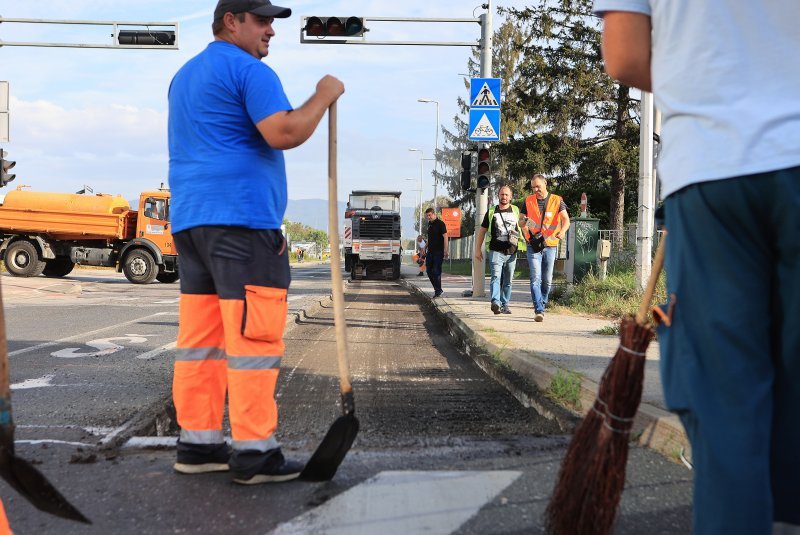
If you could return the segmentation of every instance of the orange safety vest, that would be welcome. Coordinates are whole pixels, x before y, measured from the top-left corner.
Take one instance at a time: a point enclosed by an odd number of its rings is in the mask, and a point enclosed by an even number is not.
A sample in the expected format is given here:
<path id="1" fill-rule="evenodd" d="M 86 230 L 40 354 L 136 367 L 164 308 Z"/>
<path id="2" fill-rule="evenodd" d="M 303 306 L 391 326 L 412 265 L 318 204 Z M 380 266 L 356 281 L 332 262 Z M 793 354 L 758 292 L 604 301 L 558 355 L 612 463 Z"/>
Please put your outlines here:
<path id="1" fill-rule="evenodd" d="M 545 207 L 545 214 L 543 220 L 538 205 L 537 196 L 535 194 L 527 197 L 525 202 L 527 215 L 529 219 L 528 223 L 523 230 L 526 240 L 529 240 L 531 229 L 535 232 L 540 232 L 546 237 L 545 244 L 549 247 L 558 246 L 559 240 L 551 237 L 560 226 L 560 222 L 559 211 L 562 199 L 559 195 L 550 194 Z M 540 221 L 542 226 L 541 230 L 539 229 Z"/>

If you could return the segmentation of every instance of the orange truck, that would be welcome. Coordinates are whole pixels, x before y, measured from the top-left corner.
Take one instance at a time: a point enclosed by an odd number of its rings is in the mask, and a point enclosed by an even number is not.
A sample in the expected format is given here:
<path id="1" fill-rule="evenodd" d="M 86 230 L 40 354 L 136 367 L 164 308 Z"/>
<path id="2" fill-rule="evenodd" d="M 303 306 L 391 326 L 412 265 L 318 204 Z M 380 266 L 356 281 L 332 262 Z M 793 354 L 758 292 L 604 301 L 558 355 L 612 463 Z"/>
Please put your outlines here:
<path id="1" fill-rule="evenodd" d="M 164 283 L 172 283 L 178 280 L 178 259 L 169 225 L 170 192 L 162 186 L 159 190 L 141 192 L 138 211 L 133 210 L 123 196 L 104 194 L 91 195 L 36 192 L 20 188 L 7 192 L 0 206 L 0 254 L 9 273 L 16 276 L 29 277 L 43 274 L 49 277 L 64 277 L 77 265 L 116 267 L 131 283 L 147 284 L 157 280 Z"/>

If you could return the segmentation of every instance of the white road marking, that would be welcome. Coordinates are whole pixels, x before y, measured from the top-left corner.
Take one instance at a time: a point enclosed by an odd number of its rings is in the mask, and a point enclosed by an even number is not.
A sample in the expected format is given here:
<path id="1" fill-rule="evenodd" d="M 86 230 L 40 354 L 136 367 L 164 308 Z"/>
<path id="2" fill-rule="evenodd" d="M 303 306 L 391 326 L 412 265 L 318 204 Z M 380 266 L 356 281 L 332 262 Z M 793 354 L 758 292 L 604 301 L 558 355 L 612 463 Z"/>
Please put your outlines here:
<path id="1" fill-rule="evenodd" d="M 146 360 L 154 358 L 170 350 L 175 348 L 177 342 L 173 341 L 160 347 L 150 351 L 137 356 L 136 358 Z"/>
<path id="2" fill-rule="evenodd" d="M 14 356 L 35 351 L 44 348 L 53 346 L 80 339 L 110 330 L 118 328 L 161 316 L 177 316 L 178 312 L 161 312 L 150 315 L 118 324 L 105 327 L 95 330 L 63 338 L 55 341 L 47 342 L 9 352 L 8 356 Z"/>
<path id="3" fill-rule="evenodd" d="M 92 446 L 95 444 L 87 443 L 77 442 L 57 440 L 53 439 L 38 439 L 36 440 L 14 440 L 15 444 L 30 444 L 34 445 L 47 443 L 48 444 L 61 444 L 73 446 Z"/>
<path id="4" fill-rule="evenodd" d="M 87 346 L 95 348 L 97 351 L 85 353 L 79 353 L 80 348 L 67 348 L 51 353 L 51 356 L 61 358 L 72 358 L 96 356 L 106 356 L 115 353 L 125 347 L 112 341 L 123 341 L 132 344 L 139 344 L 147 342 L 147 337 L 156 335 L 125 334 L 124 336 L 112 337 L 101 339 L 92 340 L 86 343 Z"/>
<path id="5" fill-rule="evenodd" d="M 54 379 L 55 375 L 51 374 L 52 375 L 46 375 L 42 377 L 33 379 L 28 379 L 19 383 L 11 384 L 10 387 L 11 390 L 17 390 L 37 388 L 53 386 L 50 382 Z"/>
<path id="6" fill-rule="evenodd" d="M 308 534 L 371 535 L 377 533 L 384 535 L 405 535 L 411 533 L 424 533 L 428 535 L 446 535 L 456 530 L 479 511 L 481 507 L 491 500 L 521 475 L 520 471 L 432 472 L 387 471 L 383 472 L 326 502 L 322 505 L 279 526 L 273 531 L 272 535 Z"/>

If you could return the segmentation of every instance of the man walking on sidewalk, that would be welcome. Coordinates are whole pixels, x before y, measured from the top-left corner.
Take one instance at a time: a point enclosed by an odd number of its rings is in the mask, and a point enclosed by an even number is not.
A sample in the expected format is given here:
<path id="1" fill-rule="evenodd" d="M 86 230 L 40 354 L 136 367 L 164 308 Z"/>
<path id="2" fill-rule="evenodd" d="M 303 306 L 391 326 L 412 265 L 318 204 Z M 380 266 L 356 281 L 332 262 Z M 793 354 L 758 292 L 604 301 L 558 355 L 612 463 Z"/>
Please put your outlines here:
<path id="1" fill-rule="evenodd" d="M 187 475 L 232 469 L 236 483 L 249 484 L 284 481 L 298 477 L 303 464 L 285 459 L 275 436 L 278 420 L 275 389 L 284 348 L 283 338 L 290 274 L 287 245 L 280 230 L 288 198 L 283 152 L 307 141 L 331 104 L 345 91 L 342 82 L 330 76 L 322 77 L 308 101 L 296 110 L 290 105 L 277 74 L 261 59 L 268 55 L 274 19 L 290 17 L 291 9 L 272 5 L 268 0 L 220 0 L 215 8 L 212 29 L 215 40 L 181 68 L 170 83 L 168 133 L 170 158 L 169 179 L 172 195 L 172 230 L 180 258 L 180 283 L 179 326 L 174 369 L 173 398 L 181 430 L 174 469 Z M 222 426 L 226 395 L 233 442 L 232 453 L 225 442 Z"/>
<path id="2" fill-rule="evenodd" d="M 448 256 L 449 239 L 448 239 L 446 226 L 442 220 L 438 218 L 433 208 L 428 208 L 425 213 L 428 223 L 428 240 L 425 258 L 427 273 L 434 290 L 434 298 L 442 296 L 441 276 L 443 260 Z"/>
<path id="3" fill-rule="evenodd" d="M 530 241 L 532 235 L 541 234 L 545 239 L 545 249 L 535 253 L 530 245 L 525 249 L 528 262 L 531 294 L 535 315 L 535 321 L 540 322 L 544 320 L 544 312 L 548 301 L 559 240 L 565 237 L 570 224 L 566 205 L 561 197 L 548 192 L 546 178 L 541 174 L 535 174 L 531 180 L 532 195 L 527 197 L 521 210 L 520 221 L 526 241 Z"/>
<path id="4" fill-rule="evenodd" d="M 508 304 L 511 296 L 512 284 L 516 262 L 517 246 L 521 231 L 519 226 L 520 214 L 519 208 L 510 204 L 512 196 L 511 188 L 507 185 L 501 187 L 498 193 L 499 204 L 491 207 L 486 214 L 477 235 L 475 247 L 475 257 L 479 262 L 483 261 L 483 244 L 487 231 L 490 237 L 488 245 L 491 274 L 490 280 L 491 310 L 496 314 L 502 313 L 511 314 Z"/>
<path id="5" fill-rule="evenodd" d="M 800 243 L 800 62 L 788 59 L 787 52 L 800 49 L 800 2 L 740 2 L 717 0 L 595 0 L 594 9 L 604 17 L 603 52 L 607 73 L 627 85 L 651 92 L 663 115 L 662 150 L 658 163 L 667 235 L 665 263 L 668 295 L 674 296 L 659 330 L 661 377 L 668 408 L 679 415 L 691 442 L 694 471 L 694 530 L 696 534 L 766 535 L 800 534 Z"/>

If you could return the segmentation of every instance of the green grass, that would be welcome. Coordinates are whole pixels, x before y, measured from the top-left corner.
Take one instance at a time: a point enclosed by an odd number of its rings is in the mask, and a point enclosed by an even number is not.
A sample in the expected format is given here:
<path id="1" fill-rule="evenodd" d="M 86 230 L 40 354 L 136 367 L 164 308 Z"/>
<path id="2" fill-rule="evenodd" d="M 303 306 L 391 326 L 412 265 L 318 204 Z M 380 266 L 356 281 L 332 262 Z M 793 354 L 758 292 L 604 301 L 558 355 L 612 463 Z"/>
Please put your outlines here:
<path id="1" fill-rule="evenodd" d="M 555 295 L 552 301 L 576 313 L 590 314 L 613 318 L 620 318 L 627 314 L 635 314 L 639 307 L 643 293 L 636 288 L 634 266 L 621 266 L 614 270 L 610 270 L 606 280 L 602 281 L 594 274 L 590 273 L 578 284 L 574 285 L 573 291 L 560 295 Z M 653 303 L 666 302 L 665 275 L 662 273 L 655 290 Z"/>
<path id="2" fill-rule="evenodd" d="M 559 370 L 553 377 L 547 392 L 548 397 L 559 403 L 577 410 L 581 408 L 580 398 L 581 384 L 582 377 L 578 372 Z"/>
<path id="3" fill-rule="evenodd" d="M 619 324 L 612 324 L 614 325 L 609 325 L 599 329 L 595 330 L 592 334 L 614 336 L 619 334 Z"/>
<path id="4" fill-rule="evenodd" d="M 593 315 L 617 319 L 627 314 L 636 314 L 641 300 L 642 292 L 636 289 L 635 278 L 635 266 L 631 263 L 620 263 L 609 268 L 607 278 L 602 282 L 594 271 L 585 276 L 580 283 L 568 287 L 562 276 L 556 273 L 554 277 L 549 306 L 553 312 L 562 312 Z M 471 275 L 471 259 L 444 261 L 443 272 L 467 276 Z M 666 302 L 665 276 L 663 272 L 656 287 L 653 304 Z M 518 262 L 517 266 L 524 265 L 515 270 L 514 280 L 528 280 L 529 272 L 525 262 Z M 611 332 L 610 328 L 596 332 L 596 334 L 618 334 L 618 331 Z"/>

